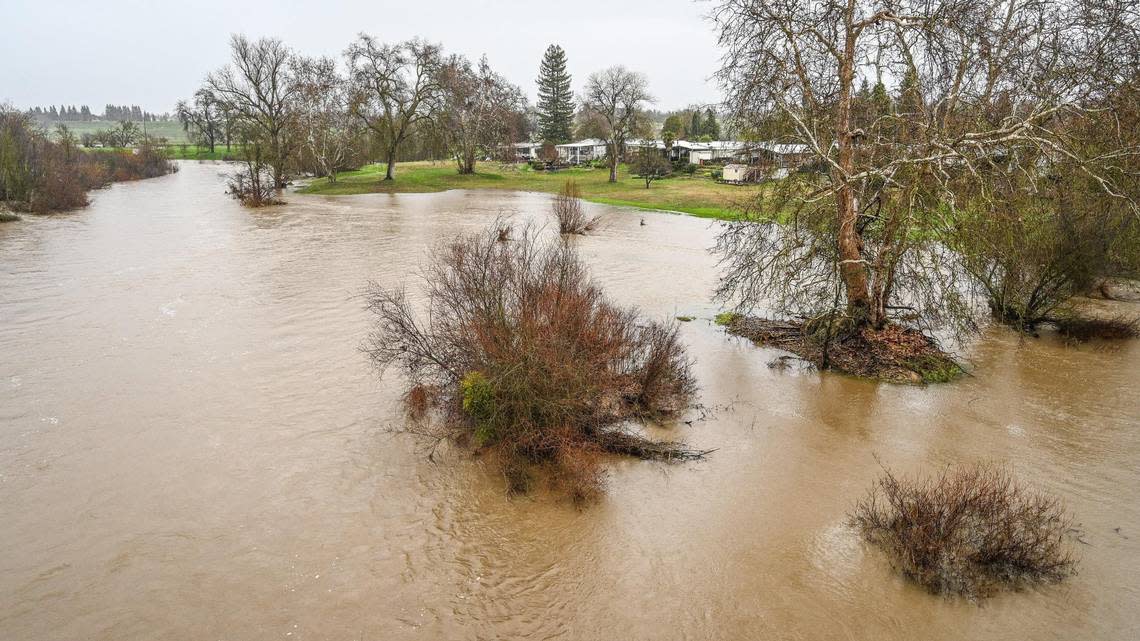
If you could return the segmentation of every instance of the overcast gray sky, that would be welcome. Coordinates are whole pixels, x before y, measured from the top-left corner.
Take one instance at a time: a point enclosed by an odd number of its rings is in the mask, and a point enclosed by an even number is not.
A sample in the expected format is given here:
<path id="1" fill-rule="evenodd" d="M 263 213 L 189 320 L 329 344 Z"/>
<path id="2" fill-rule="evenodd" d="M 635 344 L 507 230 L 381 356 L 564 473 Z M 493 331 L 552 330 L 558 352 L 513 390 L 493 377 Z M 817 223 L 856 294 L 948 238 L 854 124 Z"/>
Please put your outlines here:
<path id="1" fill-rule="evenodd" d="M 705 18 L 710 4 L 691 0 L 532 0 L 525 1 L 387 0 L 351 1 L 190 0 L 182 2 L 127 0 L 3 0 L 0 4 L 0 100 L 22 108 L 53 104 L 87 104 L 99 114 L 105 104 L 137 104 L 152 112 L 170 111 L 177 100 L 190 95 L 206 73 L 228 61 L 228 36 L 236 31 L 253 37 L 272 35 L 307 54 L 339 55 L 357 32 L 365 31 L 387 42 L 421 36 L 475 59 L 486 52 L 492 65 L 535 98 L 535 79 L 541 55 L 549 43 L 559 43 L 566 51 L 577 94 L 589 73 L 619 63 L 646 74 L 660 110 L 716 101 L 720 93 L 709 78 L 717 68 L 719 55 L 711 24 Z"/>

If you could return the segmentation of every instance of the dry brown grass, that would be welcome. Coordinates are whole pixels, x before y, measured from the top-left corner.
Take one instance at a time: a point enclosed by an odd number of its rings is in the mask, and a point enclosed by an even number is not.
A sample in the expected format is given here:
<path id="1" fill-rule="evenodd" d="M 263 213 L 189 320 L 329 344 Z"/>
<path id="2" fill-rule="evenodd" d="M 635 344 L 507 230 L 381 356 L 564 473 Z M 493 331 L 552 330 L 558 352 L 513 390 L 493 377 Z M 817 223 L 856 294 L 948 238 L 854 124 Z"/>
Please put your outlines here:
<path id="1" fill-rule="evenodd" d="M 1018 588 L 1028 584 L 1057 582 L 1074 573 L 1076 563 L 1066 539 L 1072 521 L 1058 499 L 1028 490 L 1016 483 L 1004 469 L 986 466 L 955 467 L 933 478 L 921 480 L 898 479 L 887 470 L 865 499 L 857 505 L 850 520 L 868 540 L 885 550 L 902 573 L 934 593 L 962 595 L 974 599 L 984 597 L 1001 588 Z"/>
<path id="2" fill-rule="evenodd" d="M 580 190 L 576 182 L 570 180 L 565 183 L 561 191 L 555 196 L 552 207 L 553 212 L 559 223 L 559 231 L 563 234 L 575 234 L 582 235 L 596 228 L 599 218 L 587 216 L 584 211 Z"/>
<path id="3" fill-rule="evenodd" d="M 434 401 L 445 417 L 438 437 L 459 436 L 499 455 L 512 489 L 528 488 L 532 464 L 550 469 L 556 485 L 578 501 L 596 496 L 602 485 L 600 454 L 610 451 L 660 459 L 684 459 L 702 455 L 678 444 L 647 441 L 628 431 L 629 420 L 672 416 L 686 409 L 695 390 L 689 359 L 677 335 L 677 326 L 646 320 L 635 310 L 614 305 L 594 286 L 572 247 L 560 242 L 541 243 L 531 229 L 511 241 L 500 241 L 497 228 L 456 240 L 437 251 L 426 275 L 428 315 L 420 316 L 402 291 L 370 286 L 367 306 L 378 316 L 378 326 L 365 348 L 379 368 L 399 367 L 415 387 L 436 391 Z"/>

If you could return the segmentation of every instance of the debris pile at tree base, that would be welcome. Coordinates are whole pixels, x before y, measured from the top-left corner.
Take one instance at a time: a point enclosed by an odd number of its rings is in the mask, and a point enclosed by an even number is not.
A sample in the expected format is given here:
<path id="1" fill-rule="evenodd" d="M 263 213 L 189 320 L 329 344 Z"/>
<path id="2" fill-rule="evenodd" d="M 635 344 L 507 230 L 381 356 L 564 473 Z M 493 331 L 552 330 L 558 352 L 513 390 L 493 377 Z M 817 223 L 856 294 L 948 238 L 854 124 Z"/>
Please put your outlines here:
<path id="1" fill-rule="evenodd" d="M 827 368 L 850 375 L 903 384 L 920 384 L 952 381 L 965 373 L 964 368 L 944 352 L 927 336 L 916 330 L 897 325 L 889 325 L 881 329 L 867 327 L 851 330 L 837 319 L 829 332 L 824 326 L 825 322 L 800 320 L 774 320 L 731 314 L 717 320 L 731 333 L 748 339 L 759 345 L 786 350 L 820 368 L 824 367 L 824 346 L 827 346 Z"/>

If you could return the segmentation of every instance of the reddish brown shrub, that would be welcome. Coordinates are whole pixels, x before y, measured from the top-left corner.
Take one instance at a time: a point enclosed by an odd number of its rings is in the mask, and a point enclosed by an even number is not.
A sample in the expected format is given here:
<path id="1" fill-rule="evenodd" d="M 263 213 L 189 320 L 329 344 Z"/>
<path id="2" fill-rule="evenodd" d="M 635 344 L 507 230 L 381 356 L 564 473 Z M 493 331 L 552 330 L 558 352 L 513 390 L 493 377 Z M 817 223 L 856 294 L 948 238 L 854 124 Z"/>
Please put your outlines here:
<path id="1" fill-rule="evenodd" d="M 501 242 L 496 227 L 484 233 L 458 239 L 439 250 L 427 274 L 428 316 L 422 321 L 402 291 L 370 286 L 367 305 L 378 317 L 378 326 L 365 347 L 378 367 L 398 366 L 414 384 L 438 389 L 451 426 L 470 436 L 477 446 L 496 449 L 505 460 L 547 463 L 572 497 L 589 498 L 602 483 L 596 453 L 612 451 L 654 458 L 676 459 L 701 455 L 676 444 L 652 443 L 621 430 L 631 418 L 675 415 L 687 407 L 695 389 L 688 360 L 674 324 L 665 325 L 644 319 L 636 310 L 616 307 L 593 285 L 573 249 L 561 242 L 541 243 L 529 229 L 516 241 Z M 505 466 L 509 478 L 521 479 L 514 461 Z"/>
<path id="2" fill-rule="evenodd" d="M 1065 539 L 1071 520 L 1057 499 L 1023 489 L 1002 469 L 983 466 L 965 466 L 952 469 L 930 480 L 900 480 L 886 470 L 864 501 L 858 504 L 851 518 L 853 523 L 869 541 L 884 549 L 903 574 L 935 593 L 959 594 L 972 598 L 984 597 L 1001 587 L 1015 588 L 1032 583 L 1060 581 L 1075 571 L 1075 561 Z"/>

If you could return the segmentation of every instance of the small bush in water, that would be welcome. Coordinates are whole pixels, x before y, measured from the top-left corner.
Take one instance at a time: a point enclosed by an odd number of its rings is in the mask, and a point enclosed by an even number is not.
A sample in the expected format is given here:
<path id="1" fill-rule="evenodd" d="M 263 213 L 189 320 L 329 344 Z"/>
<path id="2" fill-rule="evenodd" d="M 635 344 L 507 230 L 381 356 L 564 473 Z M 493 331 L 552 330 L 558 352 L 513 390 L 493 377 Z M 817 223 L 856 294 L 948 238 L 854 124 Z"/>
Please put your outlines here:
<path id="1" fill-rule="evenodd" d="M 906 576 L 935 593 L 959 594 L 973 599 L 986 596 L 1000 588 L 1016 588 L 1026 584 L 1059 581 L 1075 572 L 1075 562 L 1065 538 L 1072 522 L 1057 499 L 1022 488 L 1003 469 L 984 466 L 962 466 L 928 480 L 900 480 L 887 471 L 855 510 L 851 521 L 869 541 L 886 551 L 898 569 Z"/>
<path id="2" fill-rule="evenodd" d="M 603 481 L 599 466 L 602 451 L 678 461 L 703 455 L 676 444 L 649 441 L 627 430 L 631 420 L 670 416 L 686 409 L 695 390 L 688 357 L 678 337 L 678 326 L 645 319 L 635 310 L 613 305 L 592 282 L 572 246 L 560 241 L 542 243 L 530 229 L 511 242 L 500 242 L 494 225 L 484 233 L 456 239 L 437 252 L 427 274 L 427 316 L 422 320 L 402 291 L 370 286 L 368 306 L 378 317 L 377 328 L 365 347 L 378 367 L 398 366 L 414 385 L 435 391 L 437 404 L 445 413 L 441 435 L 468 435 L 497 454 L 512 488 L 526 488 L 532 463 L 552 471 L 552 483 L 579 501 L 595 496 Z"/>

